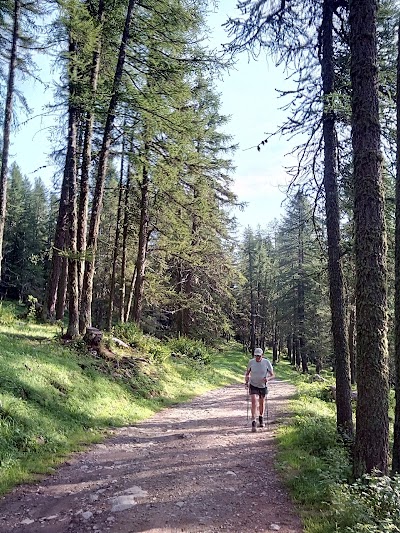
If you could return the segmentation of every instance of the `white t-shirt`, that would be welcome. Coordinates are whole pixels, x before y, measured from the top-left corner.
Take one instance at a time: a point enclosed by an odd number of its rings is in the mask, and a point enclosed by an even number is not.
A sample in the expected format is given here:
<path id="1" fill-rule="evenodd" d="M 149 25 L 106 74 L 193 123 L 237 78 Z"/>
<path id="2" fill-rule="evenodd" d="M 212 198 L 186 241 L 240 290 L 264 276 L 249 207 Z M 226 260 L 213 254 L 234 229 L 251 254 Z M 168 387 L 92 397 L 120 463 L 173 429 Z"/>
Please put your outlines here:
<path id="1" fill-rule="evenodd" d="M 249 361 L 247 369 L 251 371 L 250 376 L 250 384 L 256 387 L 262 388 L 266 386 L 265 378 L 267 377 L 268 372 L 273 373 L 273 368 L 269 360 L 263 357 L 259 362 L 254 358 Z"/>

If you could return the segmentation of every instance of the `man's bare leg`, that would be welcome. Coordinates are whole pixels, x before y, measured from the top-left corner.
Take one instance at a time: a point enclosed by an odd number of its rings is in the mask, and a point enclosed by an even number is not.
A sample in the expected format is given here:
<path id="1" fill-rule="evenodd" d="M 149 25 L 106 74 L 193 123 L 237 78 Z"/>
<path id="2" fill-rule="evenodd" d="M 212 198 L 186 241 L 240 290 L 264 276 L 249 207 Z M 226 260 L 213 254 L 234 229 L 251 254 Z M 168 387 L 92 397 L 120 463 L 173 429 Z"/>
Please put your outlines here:
<path id="1" fill-rule="evenodd" d="M 257 395 L 253 394 L 251 396 L 251 405 L 252 425 L 252 432 L 256 432 L 256 425 L 257 405 L 256 396 Z"/>
<path id="2" fill-rule="evenodd" d="M 265 402 L 265 398 L 264 396 L 260 396 L 259 399 L 259 423 L 260 427 L 264 427 L 264 420 L 263 415 L 264 417 Z"/>

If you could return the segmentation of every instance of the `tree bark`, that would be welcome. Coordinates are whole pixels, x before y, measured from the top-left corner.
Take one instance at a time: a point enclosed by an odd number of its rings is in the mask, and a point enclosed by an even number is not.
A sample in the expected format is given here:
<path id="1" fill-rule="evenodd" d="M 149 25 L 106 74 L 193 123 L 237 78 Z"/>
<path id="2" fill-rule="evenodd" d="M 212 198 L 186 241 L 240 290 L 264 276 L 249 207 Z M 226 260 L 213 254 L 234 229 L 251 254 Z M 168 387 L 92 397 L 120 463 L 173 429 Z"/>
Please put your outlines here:
<path id="1" fill-rule="evenodd" d="M 63 261 L 67 259 L 62 257 L 60 253 L 65 247 L 66 236 L 68 221 L 68 196 L 69 192 L 68 181 L 68 175 L 65 167 L 63 176 L 57 220 L 53 246 L 52 247 L 52 255 L 50 273 L 47 294 L 47 308 L 46 315 L 48 320 L 52 321 L 56 318 L 60 318 L 60 310 L 58 302 L 58 298 L 62 291 L 58 289 L 60 278 L 66 270 L 63 267 Z M 62 301 L 65 302 L 65 295 Z"/>
<path id="2" fill-rule="evenodd" d="M 120 171 L 119 192 L 118 199 L 117 216 L 115 236 L 113 252 L 112 269 L 110 283 L 109 300 L 107 322 L 107 328 L 109 332 L 112 327 L 112 323 L 114 306 L 116 275 L 118 254 L 119 250 L 120 230 L 122 211 L 123 186 L 124 176 L 125 143 L 123 139 L 121 158 Z"/>
<path id="3" fill-rule="evenodd" d="M 69 311 L 68 318 L 68 324 L 66 336 L 71 339 L 75 339 L 79 334 L 79 298 L 78 275 L 77 240 L 77 160 L 78 130 L 79 112 L 75 103 L 76 99 L 76 81 L 75 83 L 77 68 L 77 46 L 72 35 L 69 35 L 69 101 L 68 124 L 68 145 L 65 165 L 68 185 L 68 220 L 69 224 L 68 241 L 68 307 Z"/>
<path id="4" fill-rule="evenodd" d="M 399 20 L 398 39 L 397 76 L 397 94 L 396 98 L 397 110 L 397 147 L 396 170 L 396 204 L 395 227 L 395 325 L 395 354 L 394 358 L 395 362 L 395 409 L 394 438 L 392 454 L 392 473 L 400 473 L 400 40 L 400 22 Z"/>
<path id="5" fill-rule="evenodd" d="M 354 453 L 354 474 L 357 478 L 376 469 L 386 475 L 388 466 L 388 393 L 387 303 L 386 288 L 386 235 L 384 215 L 384 199 L 382 178 L 378 94 L 377 43 L 376 36 L 377 2 L 373 0 L 350 0 L 350 33 L 352 100 L 352 136 L 354 176 L 355 257 L 356 273 L 356 316 L 358 391 L 356 418 L 356 435 Z"/>
<path id="6" fill-rule="evenodd" d="M 150 180 L 147 165 L 147 160 L 149 148 L 146 141 L 144 149 L 145 161 L 143 165 L 141 189 L 140 220 L 138 250 L 136 265 L 136 278 L 132 317 L 135 323 L 139 323 L 141 318 L 143 296 L 144 290 L 144 279 L 145 274 L 148 236 L 149 220 L 149 186 Z"/>
<path id="7" fill-rule="evenodd" d="M 69 142 L 71 145 L 69 165 L 69 246 L 68 269 L 68 310 L 69 308 L 68 320 L 67 337 L 74 340 L 79 334 L 79 293 L 78 270 L 77 245 L 77 140 L 78 118 L 78 112 L 75 106 L 70 111 Z"/>
<path id="8" fill-rule="evenodd" d="M 58 280 L 57 291 L 57 295 L 56 306 L 55 310 L 56 314 L 55 316 L 56 320 L 61 320 L 64 318 L 66 301 L 68 285 L 68 261 L 66 257 L 60 257 L 60 271 Z"/>
<path id="9" fill-rule="evenodd" d="M 339 200 L 337 180 L 337 142 L 335 128 L 335 113 L 333 108 L 332 99 L 335 90 L 334 85 L 333 28 L 333 0 L 324 0 L 323 9 L 322 34 L 322 75 L 324 99 L 323 124 L 324 154 L 324 180 L 326 219 L 328 250 L 328 264 L 332 329 L 333 342 L 336 372 L 336 414 L 338 431 L 352 438 L 353 432 L 351 398 L 350 369 L 348 343 L 346 335 L 346 317 L 340 245 L 340 219 Z"/>
<path id="10" fill-rule="evenodd" d="M 9 67 L 5 108 L 5 112 L 3 130 L 3 147 L 1 157 L 0 182 L 0 277 L 2 273 L 3 251 L 3 245 L 6 213 L 7 197 L 8 165 L 10 141 L 10 135 L 13 107 L 15 74 L 17 66 L 17 50 L 19 34 L 19 21 L 21 4 L 19 0 L 14 0 L 13 25 L 13 31 Z"/>
<path id="11" fill-rule="evenodd" d="M 131 310 L 134 293 L 134 291 L 136 283 L 136 278 L 137 272 L 136 265 L 135 265 L 130 285 L 129 295 L 126 307 L 125 314 L 125 322 L 128 322 L 130 317 Z"/>
<path id="12" fill-rule="evenodd" d="M 355 348 L 355 301 L 351 306 L 349 314 L 348 338 L 349 348 L 350 365 L 351 377 L 351 384 L 355 384 L 357 381 L 356 363 Z"/>
<path id="13" fill-rule="evenodd" d="M 122 324 L 127 321 L 126 298 L 126 288 L 127 252 L 128 235 L 129 225 L 129 204 L 131 166 L 129 162 L 128 166 L 124 200 L 124 213 L 122 237 L 121 273 L 121 277 L 120 281 L 121 289 L 119 317 Z M 129 312 L 130 310 L 130 304 L 129 306 Z"/>

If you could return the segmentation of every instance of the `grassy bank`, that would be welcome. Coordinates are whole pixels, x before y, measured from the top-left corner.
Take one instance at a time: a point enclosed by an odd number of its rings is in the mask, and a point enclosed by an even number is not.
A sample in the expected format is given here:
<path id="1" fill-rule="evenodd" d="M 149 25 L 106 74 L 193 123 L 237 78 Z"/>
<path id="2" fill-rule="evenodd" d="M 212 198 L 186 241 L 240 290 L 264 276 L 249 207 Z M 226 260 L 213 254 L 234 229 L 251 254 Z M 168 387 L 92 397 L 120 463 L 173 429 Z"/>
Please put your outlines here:
<path id="1" fill-rule="evenodd" d="M 216 387 L 242 380 L 247 358 L 235 345 L 225 346 L 222 351 L 209 352 L 201 345 L 187 342 L 188 356 L 182 349 L 186 345 L 166 344 L 144 336 L 138 331 L 119 331 L 120 336 L 131 337 L 133 348 L 119 347 L 110 340 L 109 349 L 101 356 L 89 353 L 83 343 L 72 343 L 66 346 L 60 343 L 60 329 L 54 326 L 39 325 L 15 318 L 12 308 L 2 306 L 0 313 L 0 493 L 4 493 L 16 484 L 34 479 L 37 474 L 48 472 L 66 458 L 67 454 L 87 444 L 101 440 L 109 427 L 134 424 L 148 417 L 161 408 L 184 400 Z"/>
<path id="2" fill-rule="evenodd" d="M 304 375 L 294 371 L 287 362 L 280 362 L 276 373 L 296 385 L 298 395 L 289 403 L 293 417 L 280 430 L 278 435 L 279 449 L 279 467 L 303 518 L 306 533 L 326 533 L 336 530 L 331 528 L 332 522 L 331 506 L 332 500 L 332 488 L 338 483 L 346 481 L 350 475 L 349 458 L 346 448 L 337 440 L 335 414 L 335 405 L 328 393 L 329 386 L 335 382 L 332 373 L 324 373 L 324 382 L 312 381 L 312 376 Z"/>
<path id="3" fill-rule="evenodd" d="M 303 519 L 305 533 L 384 533 L 400 531 L 400 477 L 376 476 L 365 476 L 356 482 L 352 479 L 351 456 L 349 446 L 344 444 L 338 437 L 336 431 L 336 407 L 329 394 L 329 386 L 334 384 L 334 376 L 328 372 L 323 373 L 324 382 L 313 381 L 313 376 L 296 373 L 286 362 L 280 362 L 277 368 L 277 375 L 295 384 L 297 388 L 297 394 L 290 404 L 290 409 L 293 415 L 279 431 L 279 464 L 282 474 Z M 391 397 L 391 409 L 389 416 L 393 420 L 393 397 Z"/>

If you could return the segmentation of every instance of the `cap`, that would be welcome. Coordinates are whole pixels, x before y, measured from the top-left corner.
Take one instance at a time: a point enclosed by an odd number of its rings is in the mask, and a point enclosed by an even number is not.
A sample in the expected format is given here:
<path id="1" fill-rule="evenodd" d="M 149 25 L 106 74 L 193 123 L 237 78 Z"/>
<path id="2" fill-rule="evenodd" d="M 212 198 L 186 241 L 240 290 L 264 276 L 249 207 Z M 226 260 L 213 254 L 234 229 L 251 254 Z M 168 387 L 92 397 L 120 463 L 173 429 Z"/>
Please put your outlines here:
<path id="1" fill-rule="evenodd" d="M 254 356 L 259 356 L 263 355 L 263 350 L 260 348 L 256 348 L 254 351 Z"/>

